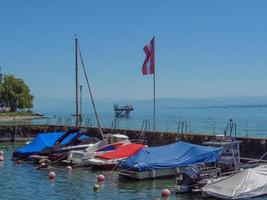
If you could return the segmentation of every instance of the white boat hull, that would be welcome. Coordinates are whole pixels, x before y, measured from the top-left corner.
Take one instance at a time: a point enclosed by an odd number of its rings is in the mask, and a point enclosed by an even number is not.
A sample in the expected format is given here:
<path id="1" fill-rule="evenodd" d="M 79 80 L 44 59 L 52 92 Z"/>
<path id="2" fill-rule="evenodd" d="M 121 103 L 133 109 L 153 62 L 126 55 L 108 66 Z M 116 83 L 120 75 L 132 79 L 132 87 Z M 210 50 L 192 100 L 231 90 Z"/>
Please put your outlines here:
<path id="1" fill-rule="evenodd" d="M 156 170 L 144 171 L 140 172 L 128 170 L 120 170 L 119 175 L 121 177 L 127 178 L 140 180 L 147 179 L 152 179 L 168 177 L 175 177 L 175 176 L 178 172 L 184 168 L 185 167 L 179 167 L 177 168 L 169 168 Z"/>

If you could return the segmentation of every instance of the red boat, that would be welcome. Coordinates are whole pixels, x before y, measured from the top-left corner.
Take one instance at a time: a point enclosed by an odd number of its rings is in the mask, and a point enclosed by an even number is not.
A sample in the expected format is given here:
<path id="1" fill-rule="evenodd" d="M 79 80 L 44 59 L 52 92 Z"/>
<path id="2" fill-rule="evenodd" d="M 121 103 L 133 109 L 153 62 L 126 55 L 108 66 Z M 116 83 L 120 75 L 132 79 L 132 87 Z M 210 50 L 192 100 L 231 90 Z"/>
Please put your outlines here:
<path id="1" fill-rule="evenodd" d="M 89 160 L 89 164 L 94 168 L 99 169 L 104 169 L 109 170 L 114 169 L 119 160 L 125 159 L 135 154 L 136 153 L 146 145 L 138 144 L 134 144 L 130 143 L 132 144 L 127 144 L 119 147 L 115 150 L 105 153 L 98 155 L 97 155 L 93 158 Z"/>

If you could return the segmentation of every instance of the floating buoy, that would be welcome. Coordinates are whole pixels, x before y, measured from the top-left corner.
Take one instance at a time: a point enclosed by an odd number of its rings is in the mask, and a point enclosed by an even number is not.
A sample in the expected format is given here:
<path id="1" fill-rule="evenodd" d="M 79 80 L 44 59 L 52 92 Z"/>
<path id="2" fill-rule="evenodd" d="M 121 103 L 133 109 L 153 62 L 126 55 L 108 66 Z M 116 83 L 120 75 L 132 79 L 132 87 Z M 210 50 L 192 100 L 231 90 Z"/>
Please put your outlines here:
<path id="1" fill-rule="evenodd" d="M 168 198 L 170 195 L 170 190 L 168 189 L 163 189 L 162 192 L 162 197 Z"/>
<path id="2" fill-rule="evenodd" d="M 97 184 L 96 183 L 93 187 L 93 189 L 95 192 L 99 192 L 99 185 Z"/>
<path id="3" fill-rule="evenodd" d="M 97 178 L 98 183 L 99 182 L 103 182 L 105 180 L 105 176 L 103 175 L 98 175 Z"/>
<path id="4" fill-rule="evenodd" d="M 55 172 L 49 172 L 48 176 L 49 180 L 54 181 L 56 176 Z"/>
<path id="5" fill-rule="evenodd" d="M 4 151 L 0 151 L 0 156 L 3 156 L 4 155 Z"/>
<path id="6" fill-rule="evenodd" d="M 0 157 L 0 161 L 4 161 L 4 158 L 1 154 Z"/>
<path id="7" fill-rule="evenodd" d="M 65 168 L 69 171 L 72 171 L 72 166 L 69 165 Z"/>
<path id="8" fill-rule="evenodd" d="M 22 164 L 24 162 L 21 160 L 16 160 L 17 165 L 18 164 Z"/>

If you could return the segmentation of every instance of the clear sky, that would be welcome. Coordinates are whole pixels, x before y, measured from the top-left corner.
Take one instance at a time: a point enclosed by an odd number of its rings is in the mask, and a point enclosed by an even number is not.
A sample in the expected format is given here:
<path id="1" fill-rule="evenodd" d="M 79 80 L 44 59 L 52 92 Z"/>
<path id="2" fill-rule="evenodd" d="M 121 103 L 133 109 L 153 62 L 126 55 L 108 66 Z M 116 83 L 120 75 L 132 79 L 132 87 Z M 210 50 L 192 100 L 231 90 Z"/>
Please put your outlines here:
<path id="1" fill-rule="evenodd" d="M 97 99 L 145 99 L 152 98 L 152 76 L 141 76 L 141 66 L 145 57 L 143 47 L 155 34 L 156 42 L 156 63 L 157 97 L 194 97 L 267 96 L 267 0 L 261 0 L 127 0 L 48 0 L 44 1 L 32 0 L 7 0 L 0 3 L 0 65 L 4 73 L 8 73 L 24 79 L 29 85 L 36 100 L 46 98 L 69 98 L 74 96 L 74 33 L 78 34 L 94 94 Z M 84 83 L 83 79 L 79 82 Z"/>

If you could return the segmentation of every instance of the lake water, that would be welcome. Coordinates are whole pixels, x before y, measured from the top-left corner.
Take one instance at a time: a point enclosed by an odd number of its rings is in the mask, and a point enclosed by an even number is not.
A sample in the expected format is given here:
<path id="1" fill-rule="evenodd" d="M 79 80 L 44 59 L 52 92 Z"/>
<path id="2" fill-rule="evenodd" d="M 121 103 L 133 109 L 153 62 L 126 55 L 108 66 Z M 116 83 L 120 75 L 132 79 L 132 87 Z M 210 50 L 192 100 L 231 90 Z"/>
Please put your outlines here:
<path id="1" fill-rule="evenodd" d="M 177 132 L 178 123 L 182 121 L 186 122 L 187 126 L 187 133 L 208 134 L 223 134 L 225 128 L 230 119 L 233 119 L 233 122 L 236 123 L 236 134 L 239 136 L 246 136 L 262 138 L 267 138 L 267 107 L 262 106 L 238 107 L 205 107 L 183 108 L 175 108 L 163 106 L 158 108 L 156 116 L 156 130 L 161 131 L 166 131 Z M 143 120 L 148 120 L 150 123 L 150 130 L 153 126 L 152 111 L 144 106 L 140 105 L 135 107 L 135 110 L 130 114 L 130 118 L 119 118 L 119 127 L 129 129 L 141 129 Z M 56 118 L 45 120 L 37 120 L 33 123 L 42 124 L 46 123 L 59 124 L 74 124 L 75 120 L 69 116 L 72 113 L 60 113 L 55 110 L 53 113 L 45 113 L 49 115 L 56 115 Z M 105 107 L 98 110 L 101 125 L 104 127 L 111 127 L 112 122 L 114 119 L 114 115 L 113 110 Z M 93 126 L 96 126 L 96 121 L 91 112 L 85 112 L 84 124 L 90 120 Z"/>
<path id="2" fill-rule="evenodd" d="M 64 166 L 55 166 L 56 180 L 51 182 L 47 179 L 48 172 L 45 170 L 37 170 L 35 166 L 29 163 L 17 164 L 10 160 L 13 151 L 20 144 L 0 143 L 0 149 L 5 151 L 5 158 L 4 162 L 0 162 L 0 187 L 1 185 L 0 196 L 0 200 L 27 200 L 31 199 L 36 200 L 44 200 L 42 199 L 56 200 L 60 199 L 65 200 L 91 200 L 89 199 L 104 200 L 110 199 L 123 200 L 154 199 L 161 194 L 161 190 L 165 188 L 172 189 L 176 180 L 173 179 L 148 180 L 144 181 L 124 181 L 118 180 L 118 175 L 116 171 L 112 172 L 108 171 L 91 171 L 90 168 L 74 168 L 72 172 L 67 172 Z M 172 192 L 170 199 L 197 200 L 205 199 L 200 195 L 193 194 L 181 195 L 176 195 Z M 97 174 L 104 174 L 106 178 L 105 182 L 100 187 L 100 192 L 94 192 L 92 188 L 96 181 Z M 262 200 L 267 198 L 256 198 Z"/>

